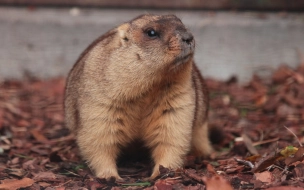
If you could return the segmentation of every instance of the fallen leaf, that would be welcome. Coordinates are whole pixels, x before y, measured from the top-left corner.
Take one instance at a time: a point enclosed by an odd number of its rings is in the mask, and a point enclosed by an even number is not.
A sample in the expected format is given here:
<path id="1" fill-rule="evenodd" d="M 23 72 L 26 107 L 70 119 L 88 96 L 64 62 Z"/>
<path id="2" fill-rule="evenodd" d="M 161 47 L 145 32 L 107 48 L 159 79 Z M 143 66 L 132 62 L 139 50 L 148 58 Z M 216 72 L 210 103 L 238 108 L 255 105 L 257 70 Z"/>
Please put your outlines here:
<path id="1" fill-rule="evenodd" d="M 214 176 L 210 178 L 204 177 L 202 178 L 206 186 L 206 189 L 209 190 L 233 190 L 232 186 L 230 185 L 228 181 L 221 176 L 217 175 L 215 176 Z"/>
<path id="2" fill-rule="evenodd" d="M 166 180 L 160 180 L 156 181 L 155 185 L 158 190 L 172 189 L 172 185 L 166 182 Z"/>
<path id="3" fill-rule="evenodd" d="M 292 77 L 297 81 L 297 83 L 301 84 L 304 83 L 304 76 L 299 73 L 293 73 Z"/>
<path id="4" fill-rule="evenodd" d="M 281 155 L 285 157 L 285 158 L 290 156 L 291 155 L 295 154 L 298 150 L 298 148 L 291 146 L 286 146 L 288 147 L 284 147 L 286 148 L 280 151 L 280 153 Z"/>
<path id="5" fill-rule="evenodd" d="M 41 155 L 48 155 L 49 153 L 49 148 L 44 145 L 36 145 L 38 146 L 33 146 L 31 147 L 31 151 L 32 151 Z"/>
<path id="6" fill-rule="evenodd" d="M 267 95 L 263 95 L 263 96 L 258 97 L 255 102 L 256 106 L 260 106 L 264 105 L 267 101 L 268 100 L 268 96 Z"/>
<path id="7" fill-rule="evenodd" d="M 238 166 L 236 167 L 230 168 L 225 170 L 226 173 L 229 174 L 239 172 L 243 170 L 244 168 L 244 166 Z"/>
<path id="8" fill-rule="evenodd" d="M 302 178 L 304 177 L 304 163 L 299 163 L 301 164 L 297 164 L 293 171 L 293 172 L 295 176 L 295 177 Z"/>
<path id="9" fill-rule="evenodd" d="M 26 121 L 28 120 L 22 119 L 18 121 L 17 124 L 18 127 L 29 127 L 30 126 L 30 122 Z"/>
<path id="10" fill-rule="evenodd" d="M 252 162 L 256 162 L 257 160 L 261 158 L 261 155 L 257 154 L 259 155 L 253 155 L 245 158 L 245 160 Z"/>
<path id="11" fill-rule="evenodd" d="M 253 183 L 254 189 L 259 189 L 265 184 L 259 180 L 251 179 L 250 182 Z"/>
<path id="12" fill-rule="evenodd" d="M 10 176 L 11 175 L 19 177 L 24 177 L 25 176 L 27 172 L 25 170 L 16 168 L 11 168 L 13 169 L 8 169 L 7 172 Z"/>
<path id="13" fill-rule="evenodd" d="M 30 131 L 33 137 L 39 142 L 48 142 L 48 140 L 39 130 L 35 129 L 34 129 Z"/>
<path id="14" fill-rule="evenodd" d="M 44 182 L 39 182 L 38 184 L 42 187 L 47 187 L 51 185 L 51 184 Z"/>
<path id="15" fill-rule="evenodd" d="M 199 176 L 196 172 L 195 170 L 191 169 L 188 169 L 184 170 L 185 175 L 186 175 L 190 178 L 200 182 L 203 182 L 202 176 Z"/>
<path id="16" fill-rule="evenodd" d="M 207 169 L 210 175 L 213 175 L 217 174 L 214 168 L 211 164 L 208 163 L 207 165 Z"/>
<path id="17" fill-rule="evenodd" d="M 292 115 L 296 113 L 296 109 L 293 107 L 286 104 L 281 104 L 283 105 L 279 105 L 277 108 L 276 113 L 277 116 L 282 117 L 282 118 L 287 116 L 288 115 Z"/>
<path id="18" fill-rule="evenodd" d="M 47 181 L 51 181 L 55 179 L 56 179 L 56 177 L 54 173 L 50 172 L 40 172 L 36 174 L 34 174 L 34 178 L 32 178 L 36 181 L 40 181 L 44 180 Z"/>
<path id="19" fill-rule="evenodd" d="M 293 157 L 287 157 L 285 160 L 285 164 L 288 165 L 289 165 L 297 161 L 302 161 L 304 158 L 304 147 L 299 147 L 297 151 L 294 155 Z"/>
<path id="20" fill-rule="evenodd" d="M 254 169 L 253 167 L 252 172 L 259 172 L 274 164 L 274 163 L 277 159 L 281 157 L 282 156 L 278 153 L 276 152 L 272 152 L 267 156 L 263 157 L 256 163 Z"/>
<path id="21" fill-rule="evenodd" d="M 288 67 L 284 65 L 280 67 L 278 68 L 280 69 L 278 69 L 273 73 L 272 78 L 273 82 L 276 83 L 281 83 L 283 82 L 289 77 L 293 74 L 293 71 Z"/>
<path id="22" fill-rule="evenodd" d="M 283 159 L 289 157 L 289 156 L 294 154 L 297 152 L 298 148 L 292 146 L 288 146 L 284 148 L 286 149 L 281 150 L 278 152 L 271 152 L 268 156 L 264 157 L 263 157 L 256 163 L 254 168 L 251 170 L 254 172 L 259 172 L 274 164 L 275 162 L 275 161 Z"/>
<path id="23" fill-rule="evenodd" d="M 267 171 L 265 171 L 261 173 L 255 173 L 254 175 L 256 179 L 256 180 L 260 180 L 261 182 L 268 183 L 272 183 L 274 180 L 274 178 L 271 172 Z"/>
<path id="24" fill-rule="evenodd" d="M 15 190 L 21 188 L 25 188 L 31 186 L 35 181 L 29 178 L 24 178 L 20 180 L 12 179 L 7 179 L 0 181 L 3 183 L 1 184 L 0 185 L 0 189 L 11 190 Z"/>

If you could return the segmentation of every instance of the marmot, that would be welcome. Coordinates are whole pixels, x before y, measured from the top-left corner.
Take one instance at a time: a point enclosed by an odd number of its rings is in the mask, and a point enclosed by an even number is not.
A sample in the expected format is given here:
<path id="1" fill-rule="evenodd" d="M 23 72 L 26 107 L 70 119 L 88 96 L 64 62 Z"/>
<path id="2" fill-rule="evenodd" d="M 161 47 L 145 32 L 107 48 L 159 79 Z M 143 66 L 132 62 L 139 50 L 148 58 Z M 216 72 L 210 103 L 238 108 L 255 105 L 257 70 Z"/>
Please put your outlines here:
<path id="1" fill-rule="evenodd" d="M 116 161 L 122 148 L 126 146 L 135 140 L 140 139 L 151 152 L 151 156 L 155 165 L 150 178 L 156 178 L 159 174 L 159 166 L 175 169 L 183 166 L 183 159 L 190 151 L 199 156 L 206 156 L 211 152 L 211 148 L 208 137 L 207 114 L 208 97 L 207 90 L 202 77 L 193 60 L 195 45 L 194 37 L 185 27 L 179 18 L 173 15 L 164 16 L 147 14 L 138 17 L 111 30 L 93 42 L 81 55 L 70 72 L 67 81 L 65 100 L 65 121 L 68 128 L 75 133 L 77 143 L 80 149 L 81 154 L 98 178 L 107 178 L 114 177 L 121 180 L 117 170 Z"/>

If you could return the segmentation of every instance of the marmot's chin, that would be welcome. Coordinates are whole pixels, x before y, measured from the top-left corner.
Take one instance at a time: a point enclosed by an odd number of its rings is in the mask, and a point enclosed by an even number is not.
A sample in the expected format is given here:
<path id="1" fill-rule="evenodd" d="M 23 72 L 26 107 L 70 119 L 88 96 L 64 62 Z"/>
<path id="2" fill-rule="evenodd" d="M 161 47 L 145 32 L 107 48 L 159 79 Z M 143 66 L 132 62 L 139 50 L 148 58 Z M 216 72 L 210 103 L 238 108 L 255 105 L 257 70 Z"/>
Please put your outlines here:
<path id="1" fill-rule="evenodd" d="M 175 65 L 178 65 L 176 66 L 184 64 L 188 62 L 192 59 L 193 55 L 192 53 L 184 56 L 178 57 L 177 58 L 175 62 Z"/>

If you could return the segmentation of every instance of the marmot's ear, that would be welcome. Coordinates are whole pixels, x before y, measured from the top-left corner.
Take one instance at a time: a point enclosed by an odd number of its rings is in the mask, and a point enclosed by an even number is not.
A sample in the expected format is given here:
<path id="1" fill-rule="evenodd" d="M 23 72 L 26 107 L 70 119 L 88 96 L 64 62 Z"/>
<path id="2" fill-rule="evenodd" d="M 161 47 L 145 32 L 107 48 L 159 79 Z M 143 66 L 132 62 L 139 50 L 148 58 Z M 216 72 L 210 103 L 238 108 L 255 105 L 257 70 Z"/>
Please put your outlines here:
<path id="1" fill-rule="evenodd" d="M 130 24 L 128 23 L 126 23 L 122 25 L 117 28 L 118 33 L 120 38 L 121 43 L 124 45 L 126 45 L 126 44 L 129 40 L 128 33 L 129 27 L 130 29 Z"/>

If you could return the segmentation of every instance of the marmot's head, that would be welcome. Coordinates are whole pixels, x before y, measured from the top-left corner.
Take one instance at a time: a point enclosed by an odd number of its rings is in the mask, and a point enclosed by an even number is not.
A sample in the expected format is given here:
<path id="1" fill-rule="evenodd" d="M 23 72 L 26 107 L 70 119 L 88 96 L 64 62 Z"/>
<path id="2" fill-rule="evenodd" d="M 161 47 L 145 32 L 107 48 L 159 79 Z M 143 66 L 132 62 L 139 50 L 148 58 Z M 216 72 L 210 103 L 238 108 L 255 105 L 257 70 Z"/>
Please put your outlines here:
<path id="1" fill-rule="evenodd" d="M 137 60 L 149 67 L 154 68 L 171 70 L 171 68 L 175 68 L 182 64 L 191 60 L 194 52 L 195 44 L 193 36 L 185 27 L 179 18 L 173 15 L 167 15 L 163 16 L 157 15 L 142 15 L 127 23 L 117 28 L 119 36 L 121 39 L 121 45 L 125 47 L 129 56 L 135 56 Z"/>
<path id="2" fill-rule="evenodd" d="M 142 15 L 129 22 L 125 23 L 110 31 L 101 37 L 91 45 L 91 51 L 86 51 L 88 55 L 84 54 L 85 59 L 88 63 L 87 68 L 90 77 L 95 77 L 108 93 L 112 92 L 111 96 L 135 97 L 149 90 L 154 85 L 173 82 L 175 79 L 186 81 L 191 77 L 192 62 L 194 51 L 195 43 L 192 35 L 184 26 L 180 19 L 173 15 L 162 16 L 158 15 Z"/>

